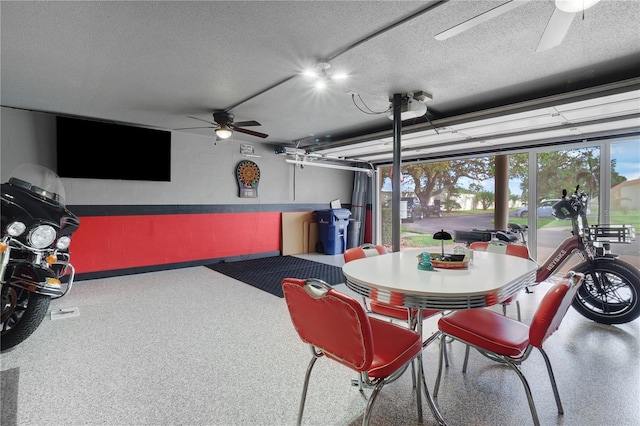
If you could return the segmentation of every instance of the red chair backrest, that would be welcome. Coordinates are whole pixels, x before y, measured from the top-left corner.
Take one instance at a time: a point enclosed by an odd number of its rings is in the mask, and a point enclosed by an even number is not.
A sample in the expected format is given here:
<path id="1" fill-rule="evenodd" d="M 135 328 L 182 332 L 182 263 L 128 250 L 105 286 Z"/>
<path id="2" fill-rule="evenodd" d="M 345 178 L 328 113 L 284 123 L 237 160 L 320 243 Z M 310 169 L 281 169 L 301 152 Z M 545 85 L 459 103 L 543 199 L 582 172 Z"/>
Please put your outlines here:
<path id="1" fill-rule="evenodd" d="M 490 252 L 506 254 L 520 257 L 525 258 L 529 258 L 529 252 L 526 246 L 515 244 L 501 244 L 499 245 L 488 242 L 472 242 L 469 246 L 470 249 L 480 251 L 486 251 Z"/>
<path id="2" fill-rule="evenodd" d="M 388 253 L 387 249 L 381 245 L 365 244 L 358 247 L 348 249 L 343 253 L 343 257 L 345 262 L 346 263 L 353 260 L 367 257 L 379 255 Z"/>
<path id="3" fill-rule="evenodd" d="M 358 301 L 347 295 L 336 291 L 332 288 L 319 285 L 317 280 L 307 280 L 292 278 L 285 278 L 282 283 L 283 290 L 293 325 L 303 341 L 314 346 L 329 357 L 357 371 L 367 371 L 370 367 L 373 360 L 373 347 L 371 325 L 368 317 L 363 307 Z"/>
<path id="4" fill-rule="evenodd" d="M 529 340 L 531 345 L 540 348 L 545 340 L 557 330 L 574 298 L 576 293 L 584 278 L 584 274 L 569 272 L 561 281 L 556 284 L 545 294 L 536 311 L 531 322 L 529 332 Z"/>

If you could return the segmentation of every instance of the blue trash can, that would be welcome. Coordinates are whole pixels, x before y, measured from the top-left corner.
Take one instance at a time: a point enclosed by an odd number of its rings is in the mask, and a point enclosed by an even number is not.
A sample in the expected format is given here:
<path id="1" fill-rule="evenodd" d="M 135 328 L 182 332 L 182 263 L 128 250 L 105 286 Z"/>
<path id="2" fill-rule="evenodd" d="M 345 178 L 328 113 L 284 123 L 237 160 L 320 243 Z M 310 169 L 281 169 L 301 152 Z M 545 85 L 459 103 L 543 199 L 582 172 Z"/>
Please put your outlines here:
<path id="1" fill-rule="evenodd" d="M 316 252 L 330 255 L 343 253 L 347 247 L 347 236 L 349 221 L 351 214 L 350 210 L 341 208 L 339 209 L 331 209 L 314 211 L 318 225 L 318 231 L 319 241 L 316 247 Z"/>

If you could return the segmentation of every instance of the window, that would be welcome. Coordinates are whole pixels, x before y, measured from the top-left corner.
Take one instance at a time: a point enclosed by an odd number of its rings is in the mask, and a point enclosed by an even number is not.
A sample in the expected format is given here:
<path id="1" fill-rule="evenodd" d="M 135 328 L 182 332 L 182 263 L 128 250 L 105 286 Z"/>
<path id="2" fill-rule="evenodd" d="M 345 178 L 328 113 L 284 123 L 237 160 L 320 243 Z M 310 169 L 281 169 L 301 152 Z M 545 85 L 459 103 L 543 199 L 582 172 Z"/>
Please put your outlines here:
<path id="1" fill-rule="evenodd" d="M 552 214 L 552 207 L 562 196 L 562 189 L 573 192 L 578 185 L 590 195 L 588 214 L 589 223 L 630 224 L 640 231 L 640 139 L 594 144 L 585 143 L 559 149 L 540 149 L 509 154 L 509 222 L 529 225 L 528 244 L 533 257 L 541 264 L 561 241 L 570 235 L 571 226 L 568 220 L 557 220 Z M 494 156 L 478 157 L 402 165 L 401 197 L 418 199 L 421 209 L 421 213 L 401 222 L 400 249 L 440 249 L 441 242 L 433 240 L 433 234 L 443 229 L 455 236 L 455 230 L 494 229 Z M 378 241 L 392 249 L 391 166 L 380 167 L 380 235 Z M 640 267 L 640 242 L 637 238 L 632 244 L 612 244 L 612 251 L 630 263 Z M 449 240 L 444 247 L 450 250 L 457 244 Z M 439 214 L 429 214 L 437 204 Z M 536 205 L 535 209 L 530 212 L 529 205 Z"/>

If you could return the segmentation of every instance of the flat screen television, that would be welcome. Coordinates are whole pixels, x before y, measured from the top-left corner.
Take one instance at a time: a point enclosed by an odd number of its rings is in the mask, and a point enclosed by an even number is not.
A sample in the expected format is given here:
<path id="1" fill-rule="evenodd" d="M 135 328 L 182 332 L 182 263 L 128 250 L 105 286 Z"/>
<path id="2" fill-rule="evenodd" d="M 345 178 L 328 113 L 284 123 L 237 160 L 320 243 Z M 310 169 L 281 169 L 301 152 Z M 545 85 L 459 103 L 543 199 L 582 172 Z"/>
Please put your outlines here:
<path id="1" fill-rule="evenodd" d="M 152 181 L 171 181 L 171 132 L 140 127 L 58 116 L 56 120 L 57 130 L 57 172 L 60 177 L 101 179 Z"/>

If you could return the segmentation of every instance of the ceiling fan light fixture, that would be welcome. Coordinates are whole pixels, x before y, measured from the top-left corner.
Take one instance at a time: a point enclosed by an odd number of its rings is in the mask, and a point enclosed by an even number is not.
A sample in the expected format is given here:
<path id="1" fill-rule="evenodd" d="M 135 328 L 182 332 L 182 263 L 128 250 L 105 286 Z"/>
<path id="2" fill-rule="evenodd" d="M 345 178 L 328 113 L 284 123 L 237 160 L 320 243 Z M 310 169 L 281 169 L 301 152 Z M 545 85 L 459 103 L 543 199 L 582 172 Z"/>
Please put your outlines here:
<path id="1" fill-rule="evenodd" d="M 215 131 L 216 135 L 219 139 L 227 139 L 232 136 L 232 130 L 227 126 L 223 124 L 218 127 Z"/>
<path id="2" fill-rule="evenodd" d="M 555 0 L 555 4 L 557 8 L 564 12 L 571 13 L 575 13 L 583 11 L 588 9 L 593 6 L 601 0 Z"/>

